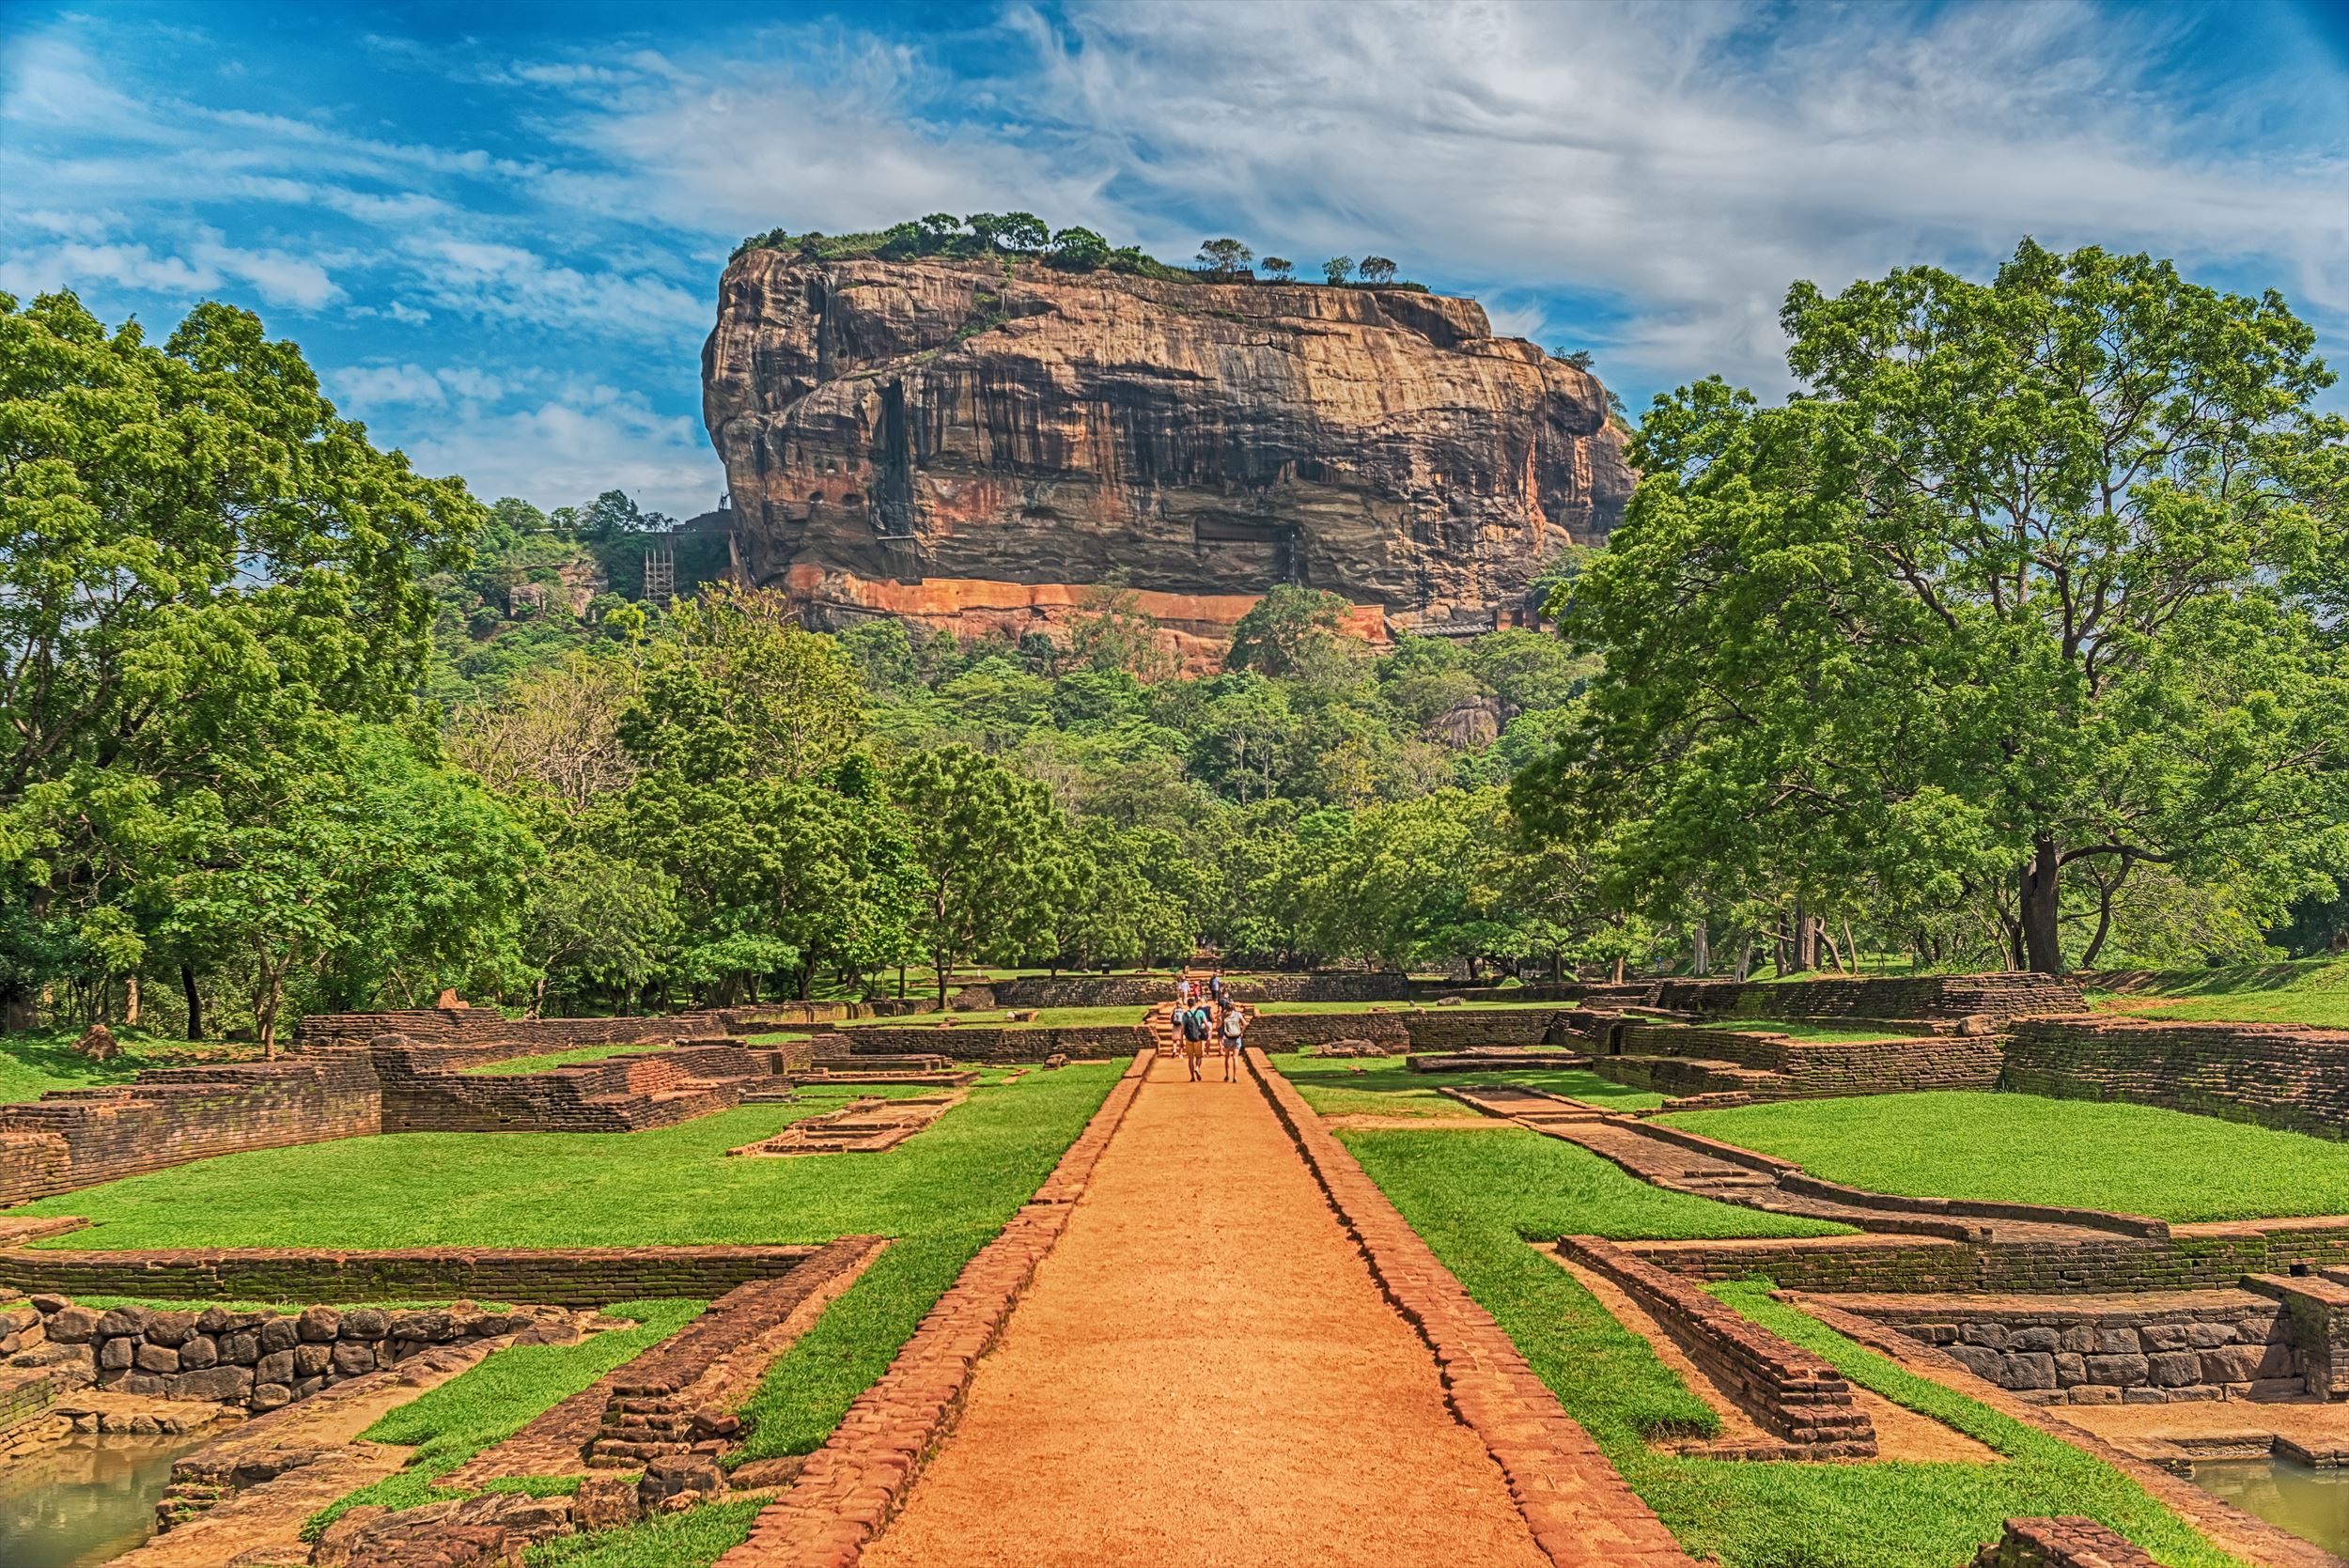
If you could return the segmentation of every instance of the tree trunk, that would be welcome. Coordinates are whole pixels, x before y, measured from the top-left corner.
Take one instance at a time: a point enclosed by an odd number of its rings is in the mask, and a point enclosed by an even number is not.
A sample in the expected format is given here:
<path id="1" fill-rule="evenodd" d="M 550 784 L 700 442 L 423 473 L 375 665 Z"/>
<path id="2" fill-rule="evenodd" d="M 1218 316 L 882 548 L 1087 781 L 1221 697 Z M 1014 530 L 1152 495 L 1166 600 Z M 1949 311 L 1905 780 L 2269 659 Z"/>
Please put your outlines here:
<path id="1" fill-rule="evenodd" d="M 934 949 L 933 953 L 939 1009 L 942 1013 L 947 1008 L 948 976 L 946 955 L 941 952 Z"/>
<path id="2" fill-rule="evenodd" d="M 1820 922 L 1798 901 L 1794 911 L 1793 954 L 1793 971 L 1799 973 L 1812 971 L 1818 968 Z"/>
<path id="3" fill-rule="evenodd" d="M 1700 920 L 1694 924 L 1691 935 L 1691 973 L 1697 977 L 1709 976 L 1711 962 L 1708 930 L 1705 921 Z"/>
<path id="4" fill-rule="evenodd" d="M 141 1012 L 141 999 L 140 977 L 134 970 L 126 978 L 126 995 L 124 1023 L 126 1028 L 137 1026 Z"/>
<path id="5" fill-rule="evenodd" d="M 1613 961 L 1612 977 L 1612 984 L 1619 986 L 1625 984 L 1625 959 L 1620 955 Z"/>
<path id="6" fill-rule="evenodd" d="M 2042 834 L 2036 839 L 2032 857 L 2020 873 L 2020 924 L 2026 967 L 2035 972 L 2059 975 L 2063 971 L 2060 927 L 2060 849 L 2051 836 Z"/>
<path id="7" fill-rule="evenodd" d="M 201 996 L 195 975 L 191 965 L 183 963 L 179 966 L 179 974 L 186 1008 L 185 1038 L 190 1041 L 199 1041 L 203 1038 Z"/>
<path id="8" fill-rule="evenodd" d="M 907 967 L 902 960 L 897 967 L 896 999 L 901 1001 L 907 998 L 907 984 L 906 980 Z"/>
<path id="9" fill-rule="evenodd" d="M 1753 961 L 1753 943 L 1749 938 L 1740 939 L 1735 973 L 1736 980 L 1742 984 L 1750 978 Z"/>

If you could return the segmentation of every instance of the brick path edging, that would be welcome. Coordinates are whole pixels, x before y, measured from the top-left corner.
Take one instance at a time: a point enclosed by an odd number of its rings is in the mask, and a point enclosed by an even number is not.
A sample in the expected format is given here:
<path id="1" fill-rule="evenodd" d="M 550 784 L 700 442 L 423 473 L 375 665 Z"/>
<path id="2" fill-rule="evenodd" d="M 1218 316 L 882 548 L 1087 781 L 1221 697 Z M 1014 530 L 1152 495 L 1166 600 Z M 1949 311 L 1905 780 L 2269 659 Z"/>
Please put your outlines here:
<path id="1" fill-rule="evenodd" d="M 1382 1292 L 1434 1352 L 1454 1414 L 1478 1436 L 1499 1466 L 1539 1548 L 1560 1568 L 1691 1568 L 1692 1560 L 1543 1384 L 1495 1320 L 1474 1301 L 1285 1079 L 1271 1069 L 1260 1048 L 1245 1052 L 1252 1073 L 1364 1257 Z"/>
<path id="2" fill-rule="evenodd" d="M 922 1321 L 880 1379 L 855 1400 L 832 1436 L 810 1459 L 788 1492 L 758 1514 L 747 1540 L 720 1558 L 715 1568 L 850 1568 L 903 1504 L 926 1463 L 957 1423 L 976 1364 L 995 1343 L 1036 1267 L 1056 1243 L 1098 1159 L 1141 1088 L 1154 1052 L 1141 1050 L 1031 1200 L 972 1261 Z"/>

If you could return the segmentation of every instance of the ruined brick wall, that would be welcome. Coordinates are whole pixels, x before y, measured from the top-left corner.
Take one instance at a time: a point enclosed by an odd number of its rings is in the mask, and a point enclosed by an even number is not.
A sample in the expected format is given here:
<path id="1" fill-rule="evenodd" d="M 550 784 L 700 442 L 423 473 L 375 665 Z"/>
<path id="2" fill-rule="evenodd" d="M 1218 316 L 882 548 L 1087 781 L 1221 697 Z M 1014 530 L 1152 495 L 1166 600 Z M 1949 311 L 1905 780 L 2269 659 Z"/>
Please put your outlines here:
<path id="1" fill-rule="evenodd" d="M 1979 1016 L 2000 1021 L 2027 1015 L 2080 1011 L 2086 1005 L 2077 983 L 2061 977 L 2010 972 L 1969 975 L 1822 978 L 1809 981 L 1744 985 L 1728 997 L 1725 1012 L 1742 1017 L 1825 1020 L 1840 1018 L 1952 1019 Z M 1717 1006 L 1719 990 L 1706 989 L 1701 996 Z"/>
<path id="2" fill-rule="evenodd" d="M 2290 1399 L 2306 1392 L 2304 1360 L 2295 1345 L 2293 1319 L 2280 1301 L 2243 1290 L 2205 1290 L 2146 1296 L 2098 1295 L 2034 1299 L 1968 1296 L 1920 1300 L 1874 1296 L 1838 1300 L 1837 1306 L 1889 1326 L 1909 1338 L 1940 1347 L 1976 1374 L 2033 1403 L 2098 1405 L 2186 1403 L 2230 1398 Z"/>
<path id="3" fill-rule="evenodd" d="M 129 1085 L 53 1092 L 39 1100 L 0 1109 L 0 1203 L 11 1203 L 226 1154 L 374 1134 L 381 1129 L 381 1090 L 367 1051 L 343 1047 L 268 1062 L 147 1070 Z"/>
<path id="4" fill-rule="evenodd" d="M 1561 1016 L 1561 1033 L 1589 1044 L 1605 1077 L 1674 1096 L 1711 1093 L 1744 1093 L 1757 1099 L 1824 1097 L 1943 1089 L 1994 1089 L 2000 1084 L 2004 1052 L 1999 1037 L 1950 1034 L 1892 1034 L 1880 1041 L 1813 1042 L 1764 1032 L 1714 1029 L 1631 1019 L 1579 1009 Z M 1735 1075 L 1702 1064 L 1707 1062 L 1731 1063 L 1749 1072 Z"/>
<path id="5" fill-rule="evenodd" d="M 1803 1450 L 1805 1457 L 1871 1457 L 1877 1450 L 1872 1421 L 1855 1402 L 1848 1383 L 1821 1358 L 1769 1332 L 1696 1286 L 1598 1237 L 1570 1235 L 1557 1244 L 1560 1254 L 1608 1278 L 1639 1303 L 1707 1375 L 1771 1434 Z"/>
<path id="6" fill-rule="evenodd" d="M 1011 1009 L 1082 1006 L 1148 1006 L 1172 1000 L 1174 982 L 1171 976 L 1073 976 L 1057 977 L 1016 977 L 990 984 L 993 1004 Z M 1227 976 L 1229 992 L 1243 1001 L 1284 1001 L 1361 1002 L 1406 1000 L 1415 994 L 1412 983 L 1398 974 L 1335 972 Z"/>
<path id="7" fill-rule="evenodd" d="M 1246 1038 L 1250 1045 L 1270 1051 L 1287 1051 L 1344 1039 L 1362 1039 L 1384 1045 L 1394 1050 L 1450 1051 L 1480 1047 L 1524 1047 L 1553 1043 L 1561 1036 L 1559 1010 L 1546 1007 L 1509 1010 L 1424 1009 L 1353 1015 L 1314 1014 L 1270 1014 L 1250 1019 Z"/>
<path id="8" fill-rule="evenodd" d="M 734 1014 L 709 1011 L 644 1017 L 508 1019 L 496 1008 L 427 1009 L 305 1017 L 297 1028 L 296 1042 L 303 1047 L 333 1042 L 366 1044 L 383 1034 L 397 1034 L 419 1044 L 505 1049 L 478 1058 L 483 1062 L 595 1045 L 706 1038 L 731 1034 Z"/>
<path id="9" fill-rule="evenodd" d="M 770 1079 L 775 1055 L 726 1046 L 687 1047 L 560 1066 L 537 1073 L 504 1075 L 448 1073 L 384 1077 L 382 1130 L 389 1132 L 441 1131 L 626 1132 L 667 1125 L 736 1106 L 745 1088 Z"/>
<path id="10" fill-rule="evenodd" d="M 0 1282 L 22 1293 L 51 1292 L 70 1296 L 125 1296 L 148 1299 L 352 1302 L 456 1298 L 580 1307 L 654 1297 L 714 1298 L 753 1279 L 782 1277 L 819 1250 L 811 1246 L 727 1246 L 614 1249 L 436 1248 L 368 1251 L 301 1249 L 159 1250 L 84 1252 L 40 1249 L 0 1250 Z"/>
<path id="11" fill-rule="evenodd" d="M 2072 1017 L 2019 1021 L 2008 1044 L 2002 1083 L 2011 1090 L 2054 1097 L 2117 1100 L 2189 1111 L 2339 1140 L 2349 1138 L 2349 1032 L 2276 1024 L 2177 1023 Z"/>
<path id="12" fill-rule="evenodd" d="M 2108 1527 L 2084 1515 L 2005 1520 L 2001 1539 L 1983 1545 L 1973 1561 L 1972 1568 L 2161 1568 L 2156 1560 Z"/>
<path id="13" fill-rule="evenodd" d="M 1709 1281 L 1767 1276 L 1782 1287 L 1835 1294 L 2080 1294 L 2235 1288 L 2247 1275 L 2288 1274 L 2295 1264 L 2316 1268 L 2349 1265 L 2349 1224 L 2277 1221 L 2261 1224 L 2178 1226 L 2168 1238 L 2114 1234 L 2073 1241 L 1969 1243 L 1916 1236 L 1879 1234 L 1755 1242 L 1626 1242 L 1626 1250 L 1673 1273 Z"/>
<path id="14" fill-rule="evenodd" d="M 957 1061 L 996 1063 L 1039 1063 L 1055 1054 L 1088 1060 L 1125 1060 L 1156 1042 L 1144 1026 L 1005 1026 L 964 1024 L 952 1027 L 876 1025 L 844 1031 L 826 1039 L 843 1039 L 856 1056 L 945 1055 Z"/>

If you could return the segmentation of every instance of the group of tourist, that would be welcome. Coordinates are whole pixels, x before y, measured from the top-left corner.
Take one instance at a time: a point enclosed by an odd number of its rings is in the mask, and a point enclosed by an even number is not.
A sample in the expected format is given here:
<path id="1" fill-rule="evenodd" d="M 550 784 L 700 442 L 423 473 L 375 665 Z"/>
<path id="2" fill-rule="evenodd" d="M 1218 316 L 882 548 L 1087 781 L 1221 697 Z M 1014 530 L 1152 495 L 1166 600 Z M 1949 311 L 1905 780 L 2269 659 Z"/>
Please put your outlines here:
<path id="1" fill-rule="evenodd" d="M 1211 1042 L 1217 1046 L 1222 1058 L 1224 1081 L 1237 1080 L 1239 1055 L 1244 1047 L 1245 1011 L 1229 994 L 1223 976 L 1218 971 L 1203 984 L 1187 975 L 1178 980 L 1173 1023 L 1186 1060 L 1190 1081 L 1202 1080 L 1204 1059 Z"/>

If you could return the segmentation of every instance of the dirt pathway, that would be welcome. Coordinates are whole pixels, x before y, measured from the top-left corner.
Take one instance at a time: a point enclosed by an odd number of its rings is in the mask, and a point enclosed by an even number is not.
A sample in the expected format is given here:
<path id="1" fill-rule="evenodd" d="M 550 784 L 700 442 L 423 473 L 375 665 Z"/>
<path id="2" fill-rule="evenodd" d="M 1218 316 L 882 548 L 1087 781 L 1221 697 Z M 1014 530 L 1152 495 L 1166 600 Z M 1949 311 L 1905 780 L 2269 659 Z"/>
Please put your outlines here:
<path id="1" fill-rule="evenodd" d="M 1482 1441 L 1450 1415 L 1428 1349 L 1387 1304 L 1258 1089 L 1246 1081 L 1189 1083 L 1182 1062 L 1159 1059 L 1060 1239 L 1013 1314 L 999 1348 L 979 1365 L 959 1427 L 916 1484 L 904 1512 L 862 1559 L 868 1568 L 1075 1564 L 1547 1564 Z"/>

